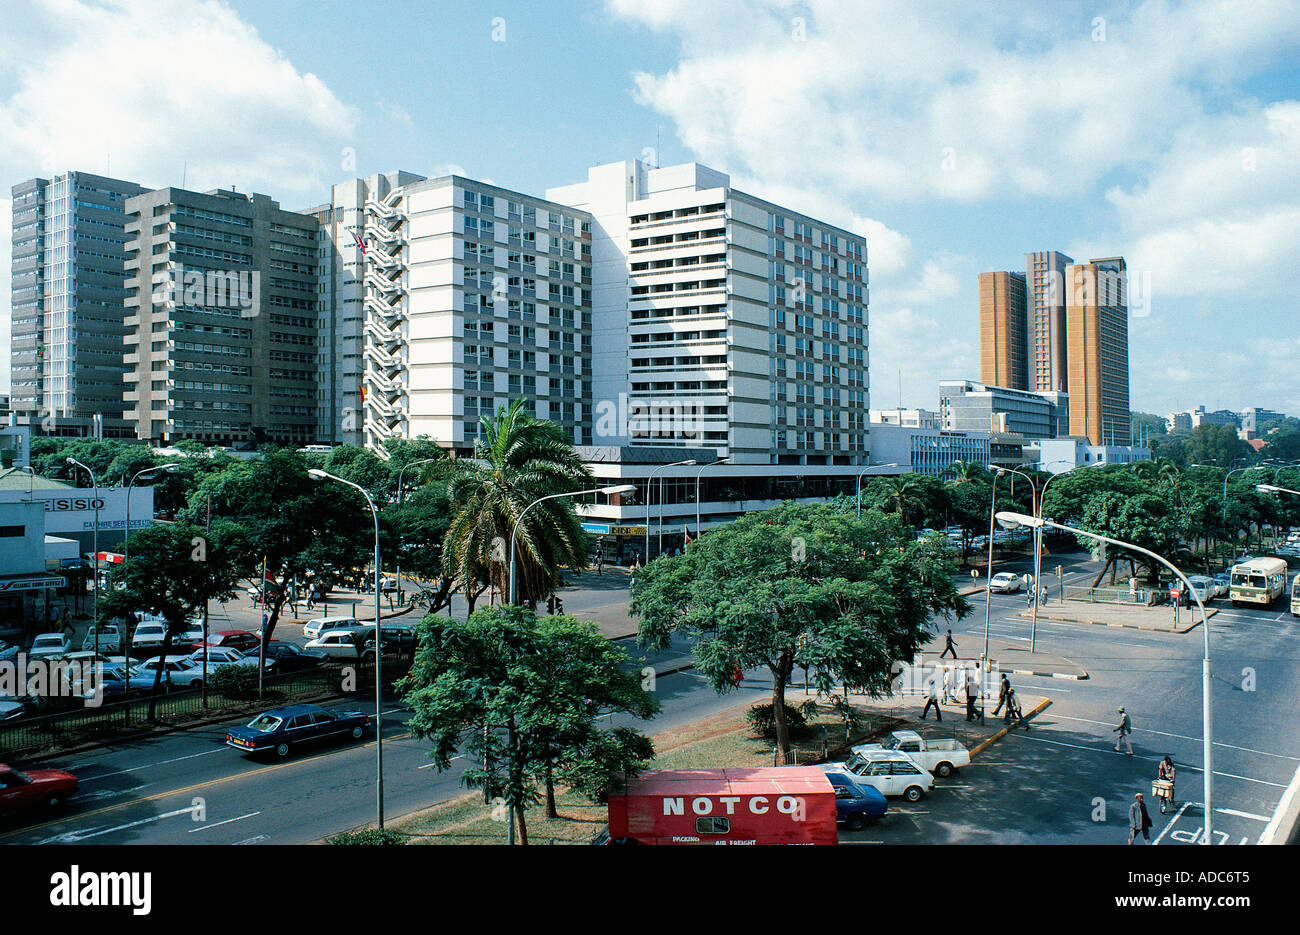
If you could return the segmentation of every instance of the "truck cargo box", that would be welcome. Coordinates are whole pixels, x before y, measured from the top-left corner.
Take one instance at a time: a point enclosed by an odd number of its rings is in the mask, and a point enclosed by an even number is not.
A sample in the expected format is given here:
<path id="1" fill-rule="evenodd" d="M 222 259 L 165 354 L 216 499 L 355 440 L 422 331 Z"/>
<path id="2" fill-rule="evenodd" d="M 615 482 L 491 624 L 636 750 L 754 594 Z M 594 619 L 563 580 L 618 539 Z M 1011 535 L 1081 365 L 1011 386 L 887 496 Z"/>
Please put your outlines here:
<path id="1" fill-rule="evenodd" d="M 629 779 L 617 775 L 609 799 L 609 836 L 612 842 L 650 844 L 837 844 L 835 790 L 822 770 L 816 766 L 698 770 L 670 770 L 648 771 Z"/>

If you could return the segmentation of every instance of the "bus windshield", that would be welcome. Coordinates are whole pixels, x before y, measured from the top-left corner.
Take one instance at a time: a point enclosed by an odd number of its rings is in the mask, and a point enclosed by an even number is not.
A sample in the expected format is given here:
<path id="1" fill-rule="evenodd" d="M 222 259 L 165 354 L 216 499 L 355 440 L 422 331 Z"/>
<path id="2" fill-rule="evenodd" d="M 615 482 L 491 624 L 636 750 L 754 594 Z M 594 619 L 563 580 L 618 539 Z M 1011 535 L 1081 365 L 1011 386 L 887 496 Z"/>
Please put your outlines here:
<path id="1" fill-rule="evenodd" d="M 1258 575 L 1251 575 L 1244 573 L 1234 573 L 1231 580 L 1233 586 L 1245 587 L 1264 588 L 1266 585 L 1265 577 Z"/>

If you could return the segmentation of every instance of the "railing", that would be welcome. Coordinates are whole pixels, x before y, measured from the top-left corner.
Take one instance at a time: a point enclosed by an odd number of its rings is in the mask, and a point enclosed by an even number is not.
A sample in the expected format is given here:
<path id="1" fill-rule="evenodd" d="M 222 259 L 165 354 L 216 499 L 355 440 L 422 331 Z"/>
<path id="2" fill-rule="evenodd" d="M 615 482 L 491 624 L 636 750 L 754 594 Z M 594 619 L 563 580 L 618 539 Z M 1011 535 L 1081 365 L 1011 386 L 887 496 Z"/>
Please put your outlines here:
<path id="1" fill-rule="evenodd" d="M 206 707 L 201 690 L 169 691 L 157 696 L 154 720 L 148 720 L 149 695 L 92 707 L 86 707 L 38 717 L 20 719 L 0 726 L 0 761 L 28 758 L 97 743 L 106 743 L 149 729 L 182 725 L 186 722 L 256 713 L 287 704 L 347 696 L 364 710 L 373 705 L 373 666 L 330 664 L 317 669 L 266 677 L 261 697 L 230 697 L 209 689 Z M 405 674 L 406 665 L 397 666 L 385 656 L 385 683 L 389 683 Z M 355 674 L 346 692 L 342 688 L 347 672 Z"/>
<path id="2" fill-rule="evenodd" d="M 1142 589 L 1131 590 L 1126 587 L 1108 587 L 1064 586 L 1063 591 L 1063 599 L 1096 603 L 1110 603 L 1140 605 L 1149 605 L 1159 602 L 1159 592 L 1153 589 Z"/>

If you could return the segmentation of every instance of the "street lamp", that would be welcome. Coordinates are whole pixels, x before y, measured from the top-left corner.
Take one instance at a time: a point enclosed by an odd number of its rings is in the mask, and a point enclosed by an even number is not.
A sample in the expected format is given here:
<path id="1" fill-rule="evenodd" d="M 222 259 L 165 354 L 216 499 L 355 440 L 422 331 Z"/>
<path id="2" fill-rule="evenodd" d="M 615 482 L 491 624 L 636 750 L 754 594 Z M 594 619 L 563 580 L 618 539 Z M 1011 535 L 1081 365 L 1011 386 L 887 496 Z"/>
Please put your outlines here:
<path id="1" fill-rule="evenodd" d="M 869 465 L 858 474 L 857 481 L 857 518 L 861 518 L 861 500 L 862 478 L 872 467 L 880 467 L 884 468 L 891 467 L 901 467 L 896 463 L 888 463 L 890 464 L 873 465 Z"/>
<path id="2" fill-rule="evenodd" d="M 1041 556 L 1042 550 L 1043 530 L 1041 526 L 1034 531 L 1034 559 L 1032 616 L 1031 629 L 1031 653 L 1036 651 L 1036 629 L 1040 600 Z M 1041 490 L 1035 490 L 1036 500 L 1035 516 L 1041 520 L 1045 501 L 1045 494 L 1052 481 L 1063 474 L 1067 474 L 1081 467 L 1077 462 L 1065 461 L 1052 461 L 1045 465 L 1049 467 L 1055 464 L 1073 463 L 1074 466 L 1060 474 L 1052 474 L 1044 483 Z"/>
<path id="3" fill-rule="evenodd" d="M 996 518 L 1007 528 L 1023 525 L 1040 528 L 1052 527 L 1117 547 L 1134 551 L 1156 560 L 1173 572 L 1181 581 L 1196 601 L 1201 611 L 1204 634 L 1202 677 L 1203 707 L 1204 806 L 1205 823 L 1203 844 L 1212 844 L 1212 787 L 1211 688 L 1210 651 L 1208 620 L 1201 597 L 1182 572 L 1173 564 L 1158 554 L 1136 545 L 1085 530 L 1072 528 L 1036 517 L 1012 512 L 999 512 Z"/>
<path id="4" fill-rule="evenodd" d="M 708 467 L 718 465 L 729 462 L 731 459 L 727 457 L 719 459 L 711 464 L 702 466 L 697 472 L 695 489 L 697 522 L 696 527 L 696 539 L 701 535 L 700 489 L 700 480 L 703 470 Z M 662 503 L 661 505 L 661 518 L 662 516 Z"/>
<path id="5" fill-rule="evenodd" d="M 660 465 L 652 470 L 647 480 L 646 503 L 645 561 L 648 565 L 650 558 L 650 529 L 651 507 L 651 492 L 654 476 L 660 471 L 673 466 L 692 466 L 698 463 L 694 458 L 668 464 Z M 661 523 L 662 521 L 662 482 L 661 484 L 660 495 L 661 505 Z"/>
<path id="6" fill-rule="evenodd" d="M 510 580 L 509 601 L 512 606 L 516 601 L 516 574 L 515 570 L 516 542 L 517 531 L 527 512 L 537 505 L 548 500 L 596 494 L 610 495 L 634 492 L 636 488 L 631 484 L 626 484 L 579 491 L 558 493 L 544 496 L 533 501 L 519 514 L 512 528 L 510 547 L 510 559 L 509 576 Z"/>
<path id="7" fill-rule="evenodd" d="M 1225 528 L 1227 523 L 1228 489 L 1229 480 L 1234 473 L 1247 472 L 1257 469 L 1265 469 L 1257 465 L 1229 470 L 1224 479 L 1224 485 L 1222 501 L 1222 522 Z M 1235 563 L 1237 538 L 1236 530 L 1233 530 L 1233 560 Z M 1247 529 L 1247 547 L 1249 547 L 1249 529 Z"/>
<path id="8" fill-rule="evenodd" d="M 34 477 L 36 473 L 30 466 L 21 466 L 20 470 L 27 472 L 29 476 L 29 500 L 33 498 L 33 491 Z"/>
<path id="9" fill-rule="evenodd" d="M 123 553 L 124 563 L 129 557 L 129 539 L 131 532 L 131 518 L 130 507 L 131 491 L 136 480 L 147 474 L 152 474 L 160 472 L 175 473 L 179 470 L 179 465 L 173 463 L 144 469 L 136 473 L 130 480 L 127 486 L 126 503 L 126 535 L 123 542 Z"/>
<path id="10" fill-rule="evenodd" d="M 591 494 L 604 494 L 608 495 L 634 492 L 636 488 L 632 483 L 580 491 L 551 494 L 533 501 L 521 512 L 512 529 L 510 548 L 510 592 L 509 596 L 510 604 L 514 606 L 516 599 L 516 536 L 519 526 L 527 512 L 540 503 L 554 499 L 581 496 Z M 515 828 L 513 816 L 513 804 L 507 806 L 507 822 L 508 844 L 513 845 L 515 841 Z"/>
<path id="11" fill-rule="evenodd" d="M 353 488 L 363 494 L 371 511 L 375 529 L 374 552 L 374 582 L 375 624 L 374 640 L 375 650 L 375 703 L 377 767 L 376 792 L 377 824 L 381 831 L 384 826 L 384 802 L 382 738 L 382 643 L 380 605 L 380 556 L 378 511 L 370 494 L 359 485 L 321 470 L 312 468 L 307 472 L 315 481 L 332 480 Z M 259 653 L 259 667 L 263 665 L 262 661 L 265 645 L 265 635 L 262 641 L 262 649 Z"/>
<path id="12" fill-rule="evenodd" d="M 67 464 L 82 468 L 90 475 L 92 486 L 92 494 L 94 510 L 93 548 L 93 567 L 94 583 L 92 617 L 95 629 L 95 651 L 98 656 L 100 647 L 99 640 L 100 628 L 98 624 L 99 568 L 98 534 L 99 530 L 99 501 L 96 476 L 91 469 L 73 457 L 69 456 L 64 460 Z"/>
<path id="13" fill-rule="evenodd" d="M 397 505 L 400 509 L 402 500 L 403 490 L 402 478 L 406 469 L 415 465 L 431 463 L 440 459 L 436 458 L 424 458 L 407 463 L 399 470 L 397 482 Z M 401 581 L 400 563 L 401 549 L 400 542 L 397 549 L 396 577 L 397 593 L 397 602 L 400 607 L 403 602 L 403 595 Z"/>

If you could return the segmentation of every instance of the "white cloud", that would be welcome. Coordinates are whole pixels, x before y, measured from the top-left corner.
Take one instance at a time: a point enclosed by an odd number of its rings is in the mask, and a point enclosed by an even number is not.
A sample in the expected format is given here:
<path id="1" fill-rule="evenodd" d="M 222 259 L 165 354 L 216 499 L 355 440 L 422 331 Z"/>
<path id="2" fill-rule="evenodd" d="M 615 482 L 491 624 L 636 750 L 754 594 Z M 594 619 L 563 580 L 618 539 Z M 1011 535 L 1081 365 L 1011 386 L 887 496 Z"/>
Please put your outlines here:
<path id="1" fill-rule="evenodd" d="M 237 183 L 241 190 L 261 190 L 290 204 L 296 198 L 314 198 L 340 174 L 340 151 L 352 134 L 357 115 L 313 74 L 302 73 L 221 0 L 44 0 L 32 22 L 7 21 L 12 43 L 24 53 L 0 59 L 0 79 L 12 83 L 15 91 L 0 103 L 0 137 L 7 142 L 0 163 L 14 179 L 75 169 L 110 174 L 151 185 L 180 184 L 183 170 L 187 188 L 202 189 Z"/>
<path id="2" fill-rule="evenodd" d="M 948 313 L 927 314 L 908 307 L 885 307 L 871 309 L 870 322 L 871 344 L 871 407 L 876 408 L 892 408 L 899 403 L 898 389 L 901 376 L 902 402 L 905 407 L 938 408 L 938 381 L 960 375 L 978 375 L 975 326 L 971 316 Z"/>
<path id="3" fill-rule="evenodd" d="M 791 178 L 841 194 L 864 193 L 895 199 L 936 197 L 966 201 L 1002 194 L 1061 197 L 1119 167 L 1155 158 L 1178 127 L 1205 114 L 1196 82 L 1226 80 L 1286 46 L 1295 19 L 1294 4 L 1286 2 L 1202 2 L 1174 7 L 1154 0 L 1106 23 L 1104 41 L 1095 41 L 1091 18 L 1068 8 L 1040 12 L 924 2 L 875 6 L 868 13 L 854 0 L 810 0 L 806 3 L 696 4 L 648 0 L 611 0 L 612 12 L 680 38 L 683 53 L 676 67 L 663 74 L 634 74 L 637 99 L 676 121 L 678 136 L 706 162 L 764 178 Z M 807 20 L 807 38 L 797 42 L 791 22 L 800 15 Z"/>

